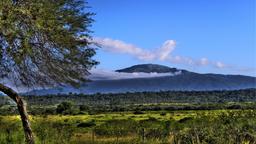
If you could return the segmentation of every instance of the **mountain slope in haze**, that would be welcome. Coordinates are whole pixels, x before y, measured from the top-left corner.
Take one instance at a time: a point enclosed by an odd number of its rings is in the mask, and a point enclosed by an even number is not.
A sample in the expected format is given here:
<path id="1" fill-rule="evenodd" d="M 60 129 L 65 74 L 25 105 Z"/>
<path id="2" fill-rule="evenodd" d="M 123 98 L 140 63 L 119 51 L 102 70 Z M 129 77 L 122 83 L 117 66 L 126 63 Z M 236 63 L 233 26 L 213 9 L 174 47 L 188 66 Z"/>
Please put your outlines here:
<path id="1" fill-rule="evenodd" d="M 120 70 L 116 72 L 127 73 L 171 73 L 175 75 L 157 77 L 141 78 L 118 79 L 112 80 L 95 80 L 91 82 L 84 85 L 77 89 L 70 87 L 56 88 L 45 90 L 39 90 L 28 93 L 33 94 L 40 95 L 49 94 L 66 93 L 70 92 L 77 93 L 109 93 L 132 92 L 151 91 L 182 90 L 194 90 L 198 91 L 213 90 L 230 90 L 252 88 L 256 88 L 256 78 L 254 77 L 238 75 L 233 75 L 211 74 L 201 74 L 178 69 L 174 68 L 170 68 L 165 66 L 149 64 L 142 65 L 135 65 L 135 66 Z"/>

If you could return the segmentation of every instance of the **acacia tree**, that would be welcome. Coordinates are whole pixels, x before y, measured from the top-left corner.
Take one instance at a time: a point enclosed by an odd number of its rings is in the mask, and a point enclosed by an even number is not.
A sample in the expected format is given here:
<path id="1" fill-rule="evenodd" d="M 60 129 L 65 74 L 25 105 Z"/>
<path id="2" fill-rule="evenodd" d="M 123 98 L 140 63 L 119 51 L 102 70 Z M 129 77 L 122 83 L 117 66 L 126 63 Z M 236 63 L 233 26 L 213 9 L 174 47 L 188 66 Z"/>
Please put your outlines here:
<path id="1" fill-rule="evenodd" d="M 24 86 L 29 88 L 33 87 L 63 85 L 67 84 L 75 86 L 87 81 L 88 70 L 98 63 L 91 58 L 95 55 L 95 50 L 90 47 L 90 30 L 88 29 L 93 21 L 91 17 L 93 13 L 87 12 L 87 3 L 82 0 L 1 0 L 0 5 L 0 78 L 2 82 L 0 82 L 0 91 L 7 95 L 16 102 L 23 126 L 26 140 L 26 142 L 30 144 L 35 143 L 30 125 L 28 116 L 24 102 L 17 92 L 3 83 L 4 80 L 17 86 Z"/>

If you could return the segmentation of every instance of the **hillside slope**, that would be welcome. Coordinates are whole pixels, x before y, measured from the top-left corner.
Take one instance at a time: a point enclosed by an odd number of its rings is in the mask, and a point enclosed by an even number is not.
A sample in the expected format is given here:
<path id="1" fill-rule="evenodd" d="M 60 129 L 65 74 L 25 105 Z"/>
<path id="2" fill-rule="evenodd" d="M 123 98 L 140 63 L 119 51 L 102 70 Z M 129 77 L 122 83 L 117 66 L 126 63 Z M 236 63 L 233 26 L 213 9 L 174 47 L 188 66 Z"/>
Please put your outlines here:
<path id="1" fill-rule="evenodd" d="M 30 94 L 42 95 L 46 94 L 69 93 L 67 92 L 80 93 L 111 93 L 130 92 L 153 91 L 179 90 L 194 90 L 198 91 L 215 90 L 231 90 L 251 88 L 256 88 L 256 78 L 254 77 L 238 75 L 233 75 L 211 74 L 201 74 L 177 69 L 159 65 L 146 64 L 144 65 L 138 65 L 128 68 L 116 71 L 126 73 L 142 72 L 145 73 L 150 73 L 154 72 L 161 73 L 180 73 L 175 75 L 157 77 L 143 78 L 116 79 L 114 80 L 109 79 L 107 80 L 95 80 L 84 85 L 77 89 L 75 88 L 69 87 L 55 88 L 43 90 L 36 90 L 29 93 Z"/>

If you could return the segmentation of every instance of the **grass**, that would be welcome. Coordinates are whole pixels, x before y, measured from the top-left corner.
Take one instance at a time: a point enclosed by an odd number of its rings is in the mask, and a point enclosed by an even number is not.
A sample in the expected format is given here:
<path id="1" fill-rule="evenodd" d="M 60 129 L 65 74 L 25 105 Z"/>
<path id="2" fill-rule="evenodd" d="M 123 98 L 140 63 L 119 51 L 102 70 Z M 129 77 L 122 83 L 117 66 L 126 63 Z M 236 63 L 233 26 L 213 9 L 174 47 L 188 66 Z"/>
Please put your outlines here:
<path id="1" fill-rule="evenodd" d="M 141 143 L 151 144 L 180 143 L 198 143 L 202 144 L 211 143 L 221 143 L 225 144 L 238 143 L 256 143 L 256 110 L 219 110 L 203 111 L 205 110 L 195 111 L 191 110 L 189 111 L 149 111 L 142 114 L 134 114 L 131 112 L 106 113 L 91 115 L 77 115 L 73 116 L 69 115 L 53 115 L 31 116 L 32 127 L 36 136 L 36 140 L 38 144 L 73 144 L 85 144 L 89 143 L 98 144 L 109 144 L 116 143 L 120 144 Z M 22 127 L 18 116 L 0 116 L 0 144 L 13 143 L 23 144 L 24 142 Z"/>

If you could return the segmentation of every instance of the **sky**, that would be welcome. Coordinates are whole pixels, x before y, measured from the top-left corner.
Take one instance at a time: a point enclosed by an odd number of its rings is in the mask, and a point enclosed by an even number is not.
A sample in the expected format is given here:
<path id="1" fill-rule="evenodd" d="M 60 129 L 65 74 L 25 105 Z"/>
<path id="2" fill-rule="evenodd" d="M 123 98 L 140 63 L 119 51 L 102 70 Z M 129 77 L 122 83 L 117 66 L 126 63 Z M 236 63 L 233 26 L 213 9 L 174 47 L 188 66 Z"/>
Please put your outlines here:
<path id="1" fill-rule="evenodd" d="M 256 22 L 256 2 L 253 0 L 87 0 L 91 8 L 88 10 L 97 14 L 93 17 L 95 21 L 92 26 L 94 41 L 100 44 L 101 48 L 98 49 L 95 57 L 100 63 L 96 69 L 103 69 L 114 70 L 123 68 L 138 64 L 150 63 L 166 65 L 166 66 L 179 68 L 201 73 L 241 74 L 245 75 L 256 76 L 256 32 L 255 28 Z"/>

